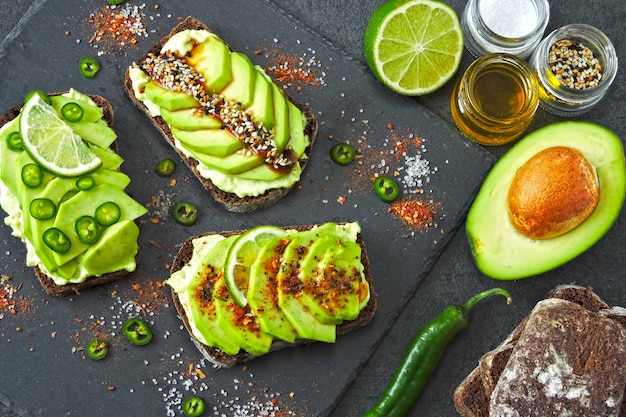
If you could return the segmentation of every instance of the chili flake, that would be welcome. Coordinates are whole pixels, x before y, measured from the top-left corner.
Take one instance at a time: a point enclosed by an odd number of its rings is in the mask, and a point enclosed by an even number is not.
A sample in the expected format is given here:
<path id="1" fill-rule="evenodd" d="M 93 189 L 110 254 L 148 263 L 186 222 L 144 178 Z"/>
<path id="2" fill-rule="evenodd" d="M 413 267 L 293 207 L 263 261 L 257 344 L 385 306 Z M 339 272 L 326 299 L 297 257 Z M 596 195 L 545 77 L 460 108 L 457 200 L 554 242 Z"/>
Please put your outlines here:
<path id="1" fill-rule="evenodd" d="M 107 5 L 95 13 L 91 13 L 87 21 L 93 31 L 89 44 L 96 48 L 100 49 L 98 55 L 103 55 L 110 51 L 120 49 L 127 46 L 135 45 L 139 38 L 148 36 L 144 22 L 144 12 L 145 4 L 137 5 L 127 3 L 122 6 Z"/>
<path id="2" fill-rule="evenodd" d="M 299 54 L 295 53 L 291 54 L 284 54 L 277 49 L 266 54 L 271 64 L 267 67 L 267 71 L 274 76 L 275 80 L 286 88 L 293 88 L 297 90 L 301 90 L 303 86 L 311 86 L 320 87 L 325 84 L 324 77 L 325 73 L 320 62 L 315 55 L 315 51 L 309 48 L 306 52 Z"/>
<path id="3" fill-rule="evenodd" d="M 395 202 L 390 206 L 389 211 L 409 225 L 420 229 L 435 228 L 438 226 L 435 217 L 437 210 L 441 205 L 441 203 L 430 202 L 414 199 L 404 199 Z"/>
<path id="4" fill-rule="evenodd" d="M 16 294 L 21 288 L 21 284 L 17 286 L 11 285 L 10 278 L 6 275 L 2 274 L 0 277 L 0 319 L 4 318 L 4 312 L 7 312 L 13 315 L 26 311 L 30 308 L 30 304 L 26 298 L 16 296 Z"/>

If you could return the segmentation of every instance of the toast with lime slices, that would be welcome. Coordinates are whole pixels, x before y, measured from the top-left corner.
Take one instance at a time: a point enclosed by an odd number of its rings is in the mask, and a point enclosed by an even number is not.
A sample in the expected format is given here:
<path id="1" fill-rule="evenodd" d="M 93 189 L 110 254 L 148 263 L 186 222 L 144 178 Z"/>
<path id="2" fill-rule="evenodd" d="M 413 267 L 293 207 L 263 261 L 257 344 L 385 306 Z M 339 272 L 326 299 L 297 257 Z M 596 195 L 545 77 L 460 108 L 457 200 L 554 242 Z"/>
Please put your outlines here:
<path id="1" fill-rule="evenodd" d="M 377 296 L 373 286 L 370 265 L 359 223 L 326 223 L 319 225 L 305 225 L 288 227 L 260 226 L 247 230 L 212 232 L 189 238 L 183 243 L 172 264 L 170 277 L 166 282 L 172 289 L 172 296 L 179 315 L 196 346 L 206 359 L 218 366 L 230 367 L 280 349 L 316 342 L 333 343 L 338 336 L 365 326 L 373 319 L 377 308 Z M 244 268 L 246 279 L 237 276 L 234 281 L 245 293 L 245 301 L 235 296 L 226 274 L 233 261 Z M 250 236 L 260 242 L 253 250 L 240 242 Z M 268 230 L 262 240 L 257 232 L 260 227 Z"/>
<path id="2" fill-rule="evenodd" d="M 34 268 L 35 274 L 47 293 L 56 296 L 78 293 L 93 286 L 116 280 L 135 270 L 138 259 L 138 227 L 135 220 L 147 212 L 146 208 L 134 200 L 125 190 L 131 179 L 119 169 L 124 159 L 117 153 L 116 135 L 112 128 L 114 117 L 113 107 L 104 97 L 84 94 L 73 90 L 51 94 L 40 92 L 26 96 L 25 104 L 14 107 L 0 117 L 0 204 L 6 213 L 5 222 L 12 230 L 12 235 L 21 239 L 27 249 L 26 264 Z M 64 139 L 81 144 L 88 163 L 79 162 L 72 167 L 72 156 L 62 153 Z M 64 166 L 62 175 L 53 172 L 57 166 L 49 152 L 57 149 L 57 160 Z M 40 144 L 39 139 L 49 141 L 53 136 L 59 140 L 50 146 Z"/>
<path id="3" fill-rule="evenodd" d="M 315 114 L 309 106 L 295 101 L 258 66 L 253 64 L 247 56 L 233 50 L 204 24 L 192 17 L 187 17 L 126 70 L 124 89 L 135 105 L 144 112 L 214 199 L 228 210 L 234 212 L 253 212 L 272 206 L 297 184 L 309 158 L 317 132 L 317 122 Z"/>

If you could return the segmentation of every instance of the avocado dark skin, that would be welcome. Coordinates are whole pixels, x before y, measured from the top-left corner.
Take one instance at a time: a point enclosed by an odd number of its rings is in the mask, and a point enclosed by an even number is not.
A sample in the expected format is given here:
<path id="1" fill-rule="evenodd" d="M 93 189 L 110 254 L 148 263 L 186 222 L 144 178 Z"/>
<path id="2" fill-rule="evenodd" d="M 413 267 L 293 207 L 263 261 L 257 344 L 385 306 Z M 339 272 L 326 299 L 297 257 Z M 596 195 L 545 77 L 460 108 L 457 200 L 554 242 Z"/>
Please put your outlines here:
<path id="1" fill-rule="evenodd" d="M 528 135 L 511 148 L 495 165 L 482 186 L 468 214 L 466 226 L 466 234 L 476 265 L 486 275 L 497 280 L 512 280 L 539 275 L 570 261 L 591 247 L 608 231 L 619 215 L 624 201 L 626 186 L 626 172 L 622 142 L 614 133 L 603 127 L 592 123 L 576 121 L 567 121 L 549 125 Z M 581 152 L 596 170 L 600 191 L 600 197 L 596 208 L 582 223 L 572 230 L 554 238 L 538 240 L 524 236 L 513 227 L 507 211 L 507 198 L 509 190 L 517 171 L 527 161 L 542 150 L 557 146 L 569 146 Z"/>

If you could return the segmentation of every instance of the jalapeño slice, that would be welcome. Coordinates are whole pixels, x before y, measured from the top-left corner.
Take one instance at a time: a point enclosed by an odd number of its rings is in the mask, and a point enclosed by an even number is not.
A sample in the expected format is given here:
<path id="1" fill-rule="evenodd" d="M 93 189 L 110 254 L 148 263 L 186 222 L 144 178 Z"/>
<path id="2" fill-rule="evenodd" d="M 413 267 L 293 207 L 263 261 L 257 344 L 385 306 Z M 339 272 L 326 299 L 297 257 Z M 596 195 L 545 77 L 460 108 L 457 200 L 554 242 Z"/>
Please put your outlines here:
<path id="1" fill-rule="evenodd" d="M 49 199 L 45 198 L 36 198 L 31 201 L 29 207 L 29 211 L 32 217 L 39 220 L 48 220 L 54 218 L 57 208 L 53 201 Z"/>
<path id="2" fill-rule="evenodd" d="M 394 180 L 389 177 L 385 176 L 378 176 L 374 181 L 374 189 L 376 193 L 383 202 L 389 203 L 393 202 L 399 195 L 399 189 L 397 185 Z"/>
<path id="3" fill-rule="evenodd" d="M 18 132 L 12 132 L 12 133 L 8 135 L 6 140 L 8 148 L 14 151 L 20 151 L 24 149 L 22 141 L 22 137 L 20 133 Z"/>
<path id="4" fill-rule="evenodd" d="M 85 215 L 79 218 L 75 223 L 75 230 L 78 238 L 82 243 L 87 244 L 91 244 L 97 241 L 100 235 L 100 227 L 96 219 L 91 216 Z"/>
<path id="5" fill-rule="evenodd" d="M 169 158 L 161 160 L 157 164 L 156 169 L 156 173 L 160 176 L 168 176 L 172 175 L 175 171 L 176 167 L 176 165 L 175 161 Z"/>
<path id="6" fill-rule="evenodd" d="M 44 232 L 42 237 L 44 242 L 49 248 L 58 253 L 64 253 L 68 251 L 71 247 L 71 243 L 70 239 L 66 236 L 64 232 L 57 228 L 53 227 L 48 229 Z"/>
<path id="7" fill-rule="evenodd" d="M 89 79 L 93 78 L 99 70 L 100 66 L 97 60 L 93 57 L 85 56 L 79 62 L 79 70 L 81 75 L 86 78 Z"/>
<path id="8" fill-rule="evenodd" d="M 120 219 L 121 215 L 121 210 L 119 206 L 115 203 L 110 201 L 102 204 L 96 208 L 94 216 L 97 223 L 103 226 L 109 226 L 115 224 Z"/>
<path id="9" fill-rule="evenodd" d="M 82 107 L 78 103 L 72 102 L 68 102 L 62 106 L 61 110 L 61 114 L 66 121 L 72 122 L 76 122 L 80 121 L 83 117 L 84 111 Z"/>
<path id="10" fill-rule="evenodd" d="M 93 360 L 101 360 L 105 358 L 108 352 L 108 347 L 107 342 L 99 339 L 94 339 L 89 342 L 86 349 L 88 357 Z"/>
<path id="11" fill-rule="evenodd" d="M 87 191 L 93 188 L 94 187 L 96 182 L 94 178 L 90 176 L 83 176 L 85 177 L 80 177 L 75 183 L 77 188 L 81 191 Z"/>
<path id="12" fill-rule="evenodd" d="M 43 178 L 44 174 L 42 168 L 36 164 L 31 163 L 23 166 L 21 172 L 21 177 L 22 181 L 27 187 L 31 188 L 35 188 L 39 186 L 43 182 Z"/>
<path id="13" fill-rule="evenodd" d="M 129 319 L 124 322 L 122 328 L 123 332 L 130 342 L 133 344 L 142 346 L 150 343 L 153 337 L 152 333 L 150 329 L 146 323 L 140 318 L 135 317 Z"/>
<path id="14" fill-rule="evenodd" d="M 198 217 L 198 211 L 196 207 L 192 204 L 186 201 L 182 201 L 175 204 L 172 213 L 175 220 L 180 224 L 187 226 L 191 226 L 197 221 Z"/>
<path id="15" fill-rule="evenodd" d="M 355 153 L 354 149 L 350 144 L 346 143 L 336 143 L 330 150 L 330 157 L 333 162 L 340 165 L 348 165 L 353 161 L 355 157 Z"/>
<path id="16" fill-rule="evenodd" d="M 206 407 L 203 399 L 197 396 L 190 396 L 184 401 L 183 406 L 183 411 L 185 416 L 192 417 L 199 417 L 203 415 L 205 411 Z"/>

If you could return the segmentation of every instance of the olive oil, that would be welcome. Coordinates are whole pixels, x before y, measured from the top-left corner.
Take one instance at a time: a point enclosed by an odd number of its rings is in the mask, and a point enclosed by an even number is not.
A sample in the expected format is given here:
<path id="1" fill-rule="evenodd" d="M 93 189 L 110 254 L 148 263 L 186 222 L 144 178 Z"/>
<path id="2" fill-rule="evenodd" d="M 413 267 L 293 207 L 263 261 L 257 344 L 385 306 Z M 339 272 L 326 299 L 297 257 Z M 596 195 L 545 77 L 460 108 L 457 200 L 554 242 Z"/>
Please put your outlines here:
<path id="1" fill-rule="evenodd" d="M 519 58 L 506 54 L 489 54 L 479 59 L 472 64 L 456 85 L 451 98 L 451 109 L 453 118 L 460 131 L 469 138 L 484 145 L 499 145 L 508 143 L 517 138 L 530 124 L 538 106 L 538 90 L 537 81 L 533 71 Z"/>

